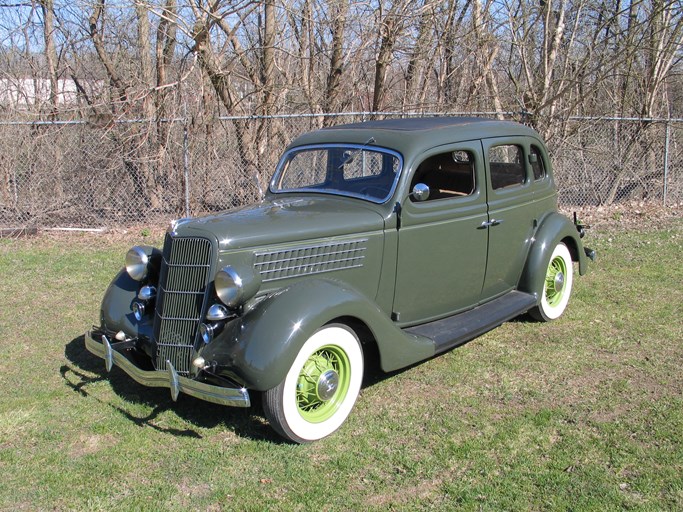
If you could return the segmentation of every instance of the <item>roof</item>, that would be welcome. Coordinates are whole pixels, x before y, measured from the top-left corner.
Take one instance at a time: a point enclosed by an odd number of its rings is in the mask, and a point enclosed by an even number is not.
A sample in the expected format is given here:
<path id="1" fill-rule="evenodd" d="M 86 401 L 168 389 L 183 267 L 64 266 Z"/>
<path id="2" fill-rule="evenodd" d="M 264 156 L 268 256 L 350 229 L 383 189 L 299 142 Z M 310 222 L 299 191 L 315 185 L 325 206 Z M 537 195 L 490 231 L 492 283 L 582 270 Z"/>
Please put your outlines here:
<path id="1" fill-rule="evenodd" d="M 393 149 L 403 154 L 405 158 L 410 158 L 426 150 L 440 145 L 476 139 L 517 135 L 531 136 L 540 139 L 535 131 L 519 123 L 482 118 L 462 117 L 414 117 L 403 119 L 390 119 L 347 124 L 324 128 L 298 137 L 291 143 L 289 147 L 321 143 L 347 143 L 366 144 L 371 138 L 375 139 L 374 145 Z"/>

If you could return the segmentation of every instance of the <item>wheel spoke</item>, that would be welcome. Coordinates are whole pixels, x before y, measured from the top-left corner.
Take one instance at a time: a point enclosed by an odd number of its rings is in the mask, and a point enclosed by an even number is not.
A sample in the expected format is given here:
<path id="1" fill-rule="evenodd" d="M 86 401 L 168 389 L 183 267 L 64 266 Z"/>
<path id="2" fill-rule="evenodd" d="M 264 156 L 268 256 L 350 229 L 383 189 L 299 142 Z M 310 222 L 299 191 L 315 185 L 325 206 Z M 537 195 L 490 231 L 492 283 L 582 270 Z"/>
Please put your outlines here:
<path id="1" fill-rule="evenodd" d="M 345 353 L 336 347 L 329 346 L 321 348 L 310 356 L 302 368 L 297 381 L 296 401 L 300 414 L 309 421 L 314 422 L 324 421 L 335 413 L 347 393 L 350 380 L 350 369 L 348 359 Z M 330 398 L 320 391 L 319 386 L 323 386 L 324 391 L 330 392 Z M 332 374 L 336 379 L 331 385 L 327 377 Z"/>
<path id="2" fill-rule="evenodd" d="M 563 295 L 563 290 L 558 288 L 557 278 L 566 275 L 566 269 L 564 260 L 558 257 L 552 260 L 548 267 L 545 282 L 546 282 L 545 291 L 546 298 L 550 306 L 553 307 L 557 305 L 561 300 Z"/>

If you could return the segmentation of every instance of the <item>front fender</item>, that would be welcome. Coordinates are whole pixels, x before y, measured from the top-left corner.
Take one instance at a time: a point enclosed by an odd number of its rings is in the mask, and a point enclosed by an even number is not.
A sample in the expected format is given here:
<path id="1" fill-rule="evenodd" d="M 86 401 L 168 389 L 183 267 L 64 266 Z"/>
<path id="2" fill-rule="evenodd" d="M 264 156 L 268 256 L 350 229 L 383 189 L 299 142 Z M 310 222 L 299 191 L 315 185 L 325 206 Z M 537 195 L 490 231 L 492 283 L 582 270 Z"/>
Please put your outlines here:
<path id="1" fill-rule="evenodd" d="M 521 277 L 518 289 L 534 295 L 540 301 L 540 294 L 543 288 L 547 268 L 552 253 L 557 244 L 563 242 L 568 246 L 573 259 L 579 263 L 579 272 L 582 276 L 587 271 L 587 261 L 582 242 L 575 225 L 567 217 L 555 212 L 545 217 L 535 234 L 531 248 Z"/>
<path id="2" fill-rule="evenodd" d="M 137 295 L 140 285 L 138 281 L 133 280 L 123 267 L 115 277 L 107 288 L 102 301 L 100 312 L 100 319 L 102 327 L 113 332 L 124 331 L 129 337 L 152 337 L 153 326 L 151 318 L 138 323 L 132 312 L 131 306 Z"/>
<path id="3" fill-rule="evenodd" d="M 378 345 L 382 368 L 387 371 L 403 367 L 434 355 L 434 344 L 426 338 L 405 333 L 396 327 L 384 312 L 372 301 L 360 293 L 340 282 L 322 279 L 309 279 L 280 290 L 259 303 L 240 318 L 229 323 L 218 337 L 200 350 L 200 354 L 208 364 L 216 363 L 218 374 L 223 368 L 226 375 L 239 380 L 252 389 L 263 391 L 276 387 L 285 377 L 304 342 L 322 326 L 342 317 L 352 317 L 368 325 Z"/>

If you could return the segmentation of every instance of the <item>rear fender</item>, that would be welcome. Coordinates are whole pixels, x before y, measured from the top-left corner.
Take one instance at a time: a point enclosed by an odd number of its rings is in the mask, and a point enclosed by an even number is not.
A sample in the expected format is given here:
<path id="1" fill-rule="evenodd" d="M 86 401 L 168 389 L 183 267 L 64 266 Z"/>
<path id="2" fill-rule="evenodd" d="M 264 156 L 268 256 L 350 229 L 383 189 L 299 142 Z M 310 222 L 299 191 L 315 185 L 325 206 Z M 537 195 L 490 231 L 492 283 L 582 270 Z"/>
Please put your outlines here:
<path id="1" fill-rule="evenodd" d="M 574 261 L 579 262 L 579 274 L 584 275 L 587 269 L 587 260 L 579 234 L 574 224 L 564 216 L 555 212 L 545 217 L 535 234 L 531 248 L 518 286 L 519 290 L 532 294 L 539 300 L 550 258 L 554 249 L 560 242 L 564 242 L 568 247 Z"/>

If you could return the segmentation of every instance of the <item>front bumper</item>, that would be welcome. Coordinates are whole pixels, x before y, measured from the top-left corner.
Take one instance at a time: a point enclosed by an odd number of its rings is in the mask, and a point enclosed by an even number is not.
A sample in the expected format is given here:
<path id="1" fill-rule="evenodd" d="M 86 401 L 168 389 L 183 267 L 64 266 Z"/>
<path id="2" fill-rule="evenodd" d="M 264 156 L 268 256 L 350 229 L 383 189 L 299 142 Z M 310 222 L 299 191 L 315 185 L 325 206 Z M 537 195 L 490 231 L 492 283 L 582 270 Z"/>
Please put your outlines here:
<path id="1" fill-rule="evenodd" d="M 165 387 L 170 389 L 172 398 L 176 401 L 180 392 L 210 402 L 222 405 L 238 407 L 249 407 L 251 404 L 248 391 L 244 388 L 234 388 L 218 386 L 184 377 L 178 374 L 171 364 L 167 362 L 168 371 L 143 370 L 116 349 L 121 348 L 128 348 L 129 342 L 112 343 L 107 335 L 98 330 L 92 330 L 85 333 L 85 344 L 87 349 L 95 355 L 104 359 L 107 372 L 115 365 L 119 367 L 138 383 L 150 387 Z"/>

